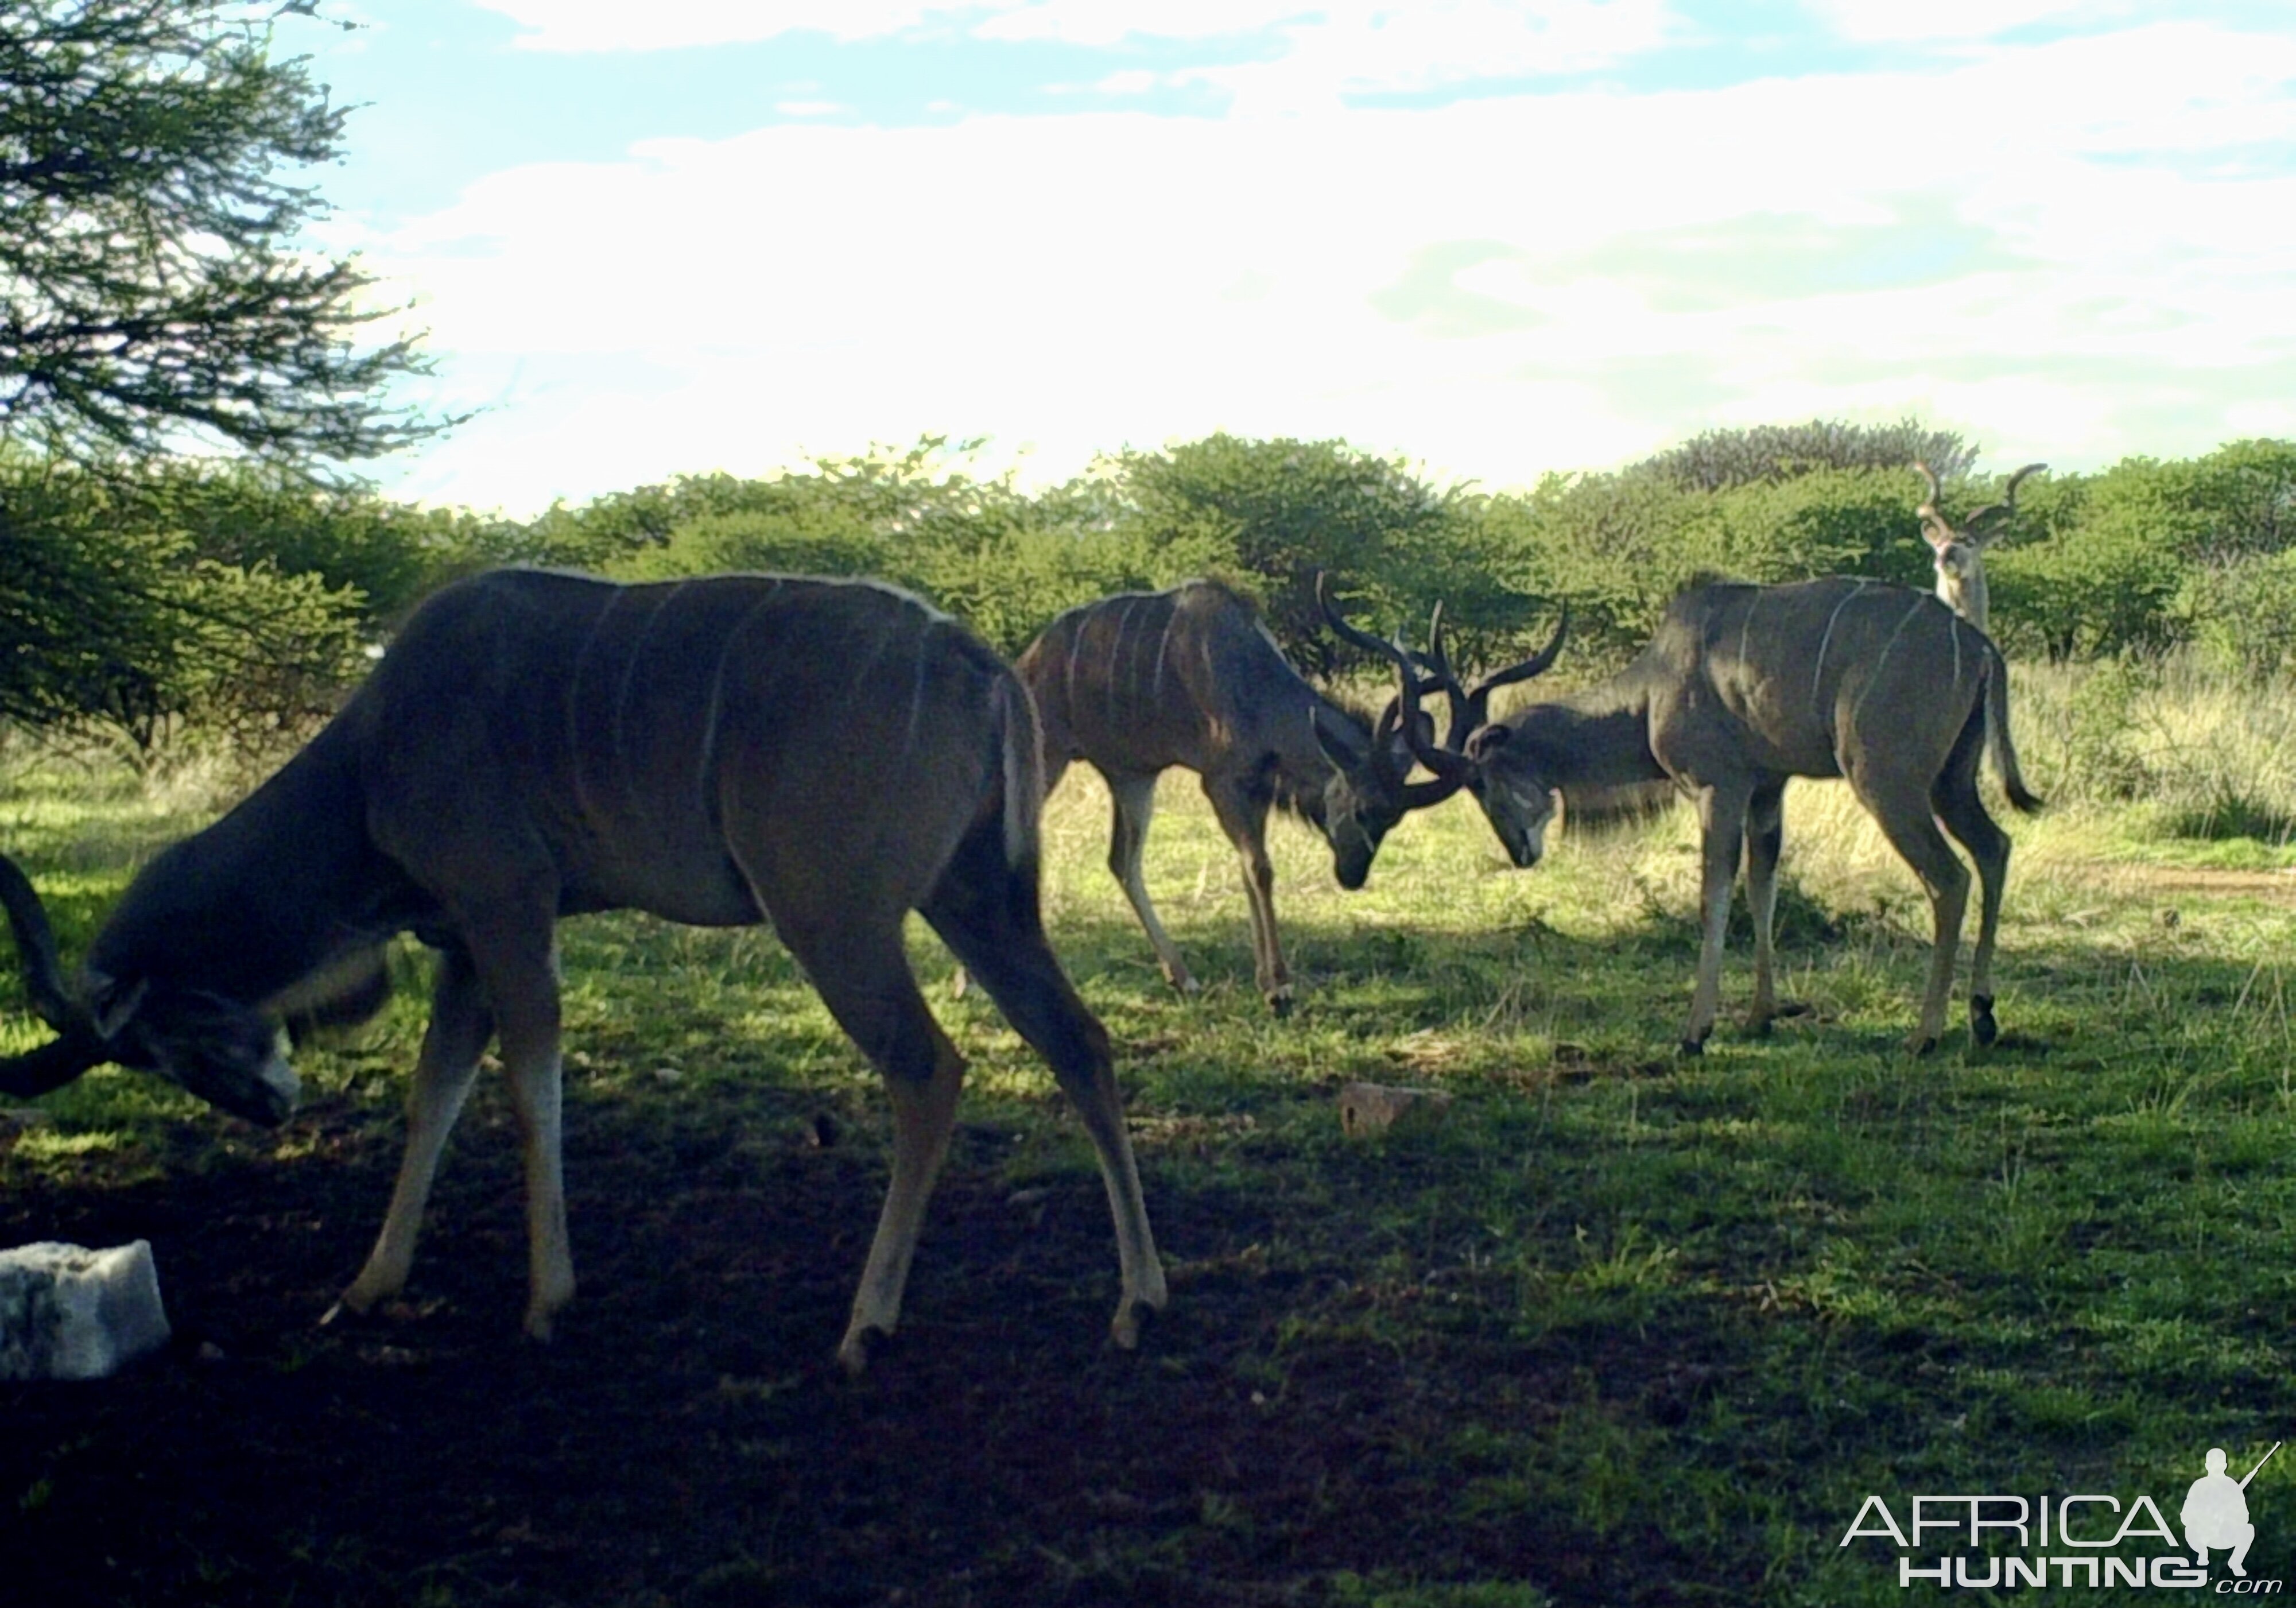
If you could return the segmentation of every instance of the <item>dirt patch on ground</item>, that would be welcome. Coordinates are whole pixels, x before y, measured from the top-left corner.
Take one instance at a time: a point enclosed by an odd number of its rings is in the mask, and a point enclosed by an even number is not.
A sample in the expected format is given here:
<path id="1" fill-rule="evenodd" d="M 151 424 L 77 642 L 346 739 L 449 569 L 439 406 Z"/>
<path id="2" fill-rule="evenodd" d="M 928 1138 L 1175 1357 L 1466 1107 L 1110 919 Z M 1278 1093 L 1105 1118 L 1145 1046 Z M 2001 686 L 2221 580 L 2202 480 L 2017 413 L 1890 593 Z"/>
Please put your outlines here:
<path id="1" fill-rule="evenodd" d="M 396 1124 L 346 1105 L 299 1118 L 297 1149 L 202 1147 L 120 1184 L 116 1165 L 0 1192 L 0 1242 L 152 1240 L 179 1339 L 173 1351 L 102 1384 L 0 1385 L 0 1576 L 7 1602 L 56 1608 L 89 1604 L 974 1604 L 1337 1602 L 1346 1571 L 1396 1571 L 1422 1580 L 1535 1578 L 1567 1604 L 1669 1599 L 1653 1582 L 1701 1570 L 1662 1546 L 1591 1548 L 1521 1512 L 1460 1523 L 1415 1453 L 1468 1423 L 1535 1420 L 1590 1358 L 1464 1336 L 1439 1362 L 1399 1357 L 1371 1341 L 1286 1359 L 1279 1379 L 1250 1370 L 1303 1291 L 1252 1252 L 1272 1228 L 1250 1200 L 1154 1198 L 1160 1234 L 1176 1255 L 1175 1308 L 1136 1356 L 1104 1342 L 1118 1283 L 1106 1207 L 1095 1177 L 1016 1200 L 984 1161 L 1011 1136 L 965 1128 L 920 1251 L 904 1333 L 854 1385 L 830 1361 L 882 1189 L 873 1144 L 808 1149 L 794 1117 L 656 1128 L 595 1110 L 570 1112 L 569 1163 L 580 1296 L 548 1349 L 517 1338 L 524 1268 L 513 1148 L 499 1110 L 473 1111 L 439 1188 L 407 1306 L 351 1328 L 314 1323 L 364 1255 L 396 1165 Z"/>

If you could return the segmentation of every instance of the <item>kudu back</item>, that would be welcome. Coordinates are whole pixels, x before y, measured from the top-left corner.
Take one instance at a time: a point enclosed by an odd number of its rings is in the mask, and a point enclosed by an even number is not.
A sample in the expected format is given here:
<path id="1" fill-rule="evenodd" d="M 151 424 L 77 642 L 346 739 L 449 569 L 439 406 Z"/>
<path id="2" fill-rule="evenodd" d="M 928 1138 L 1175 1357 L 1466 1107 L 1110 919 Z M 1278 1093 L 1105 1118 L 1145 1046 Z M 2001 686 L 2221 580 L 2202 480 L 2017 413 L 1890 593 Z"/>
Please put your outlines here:
<path id="1" fill-rule="evenodd" d="M 1265 827 L 1270 808 L 1289 808 L 1316 828 L 1332 849 L 1336 879 L 1350 890 L 1363 886 L 1383 836 L 1408 812 L 1450 796 L 1455 783 L 1408 782 L 1412 761 L 1394 702 L 1370 722 L 1324 696 L 1292 668 L 1250 603 L 1219 582 L 1195 579 L 1164 592 L 1114 595 L 1061 614 L 1015 661 L 1044 718 L 1048 786 L 1076 759 L 1090 763 L 1105 779 L 1115 804 L 1109 866 L 1127 893 L 1171 986 L 1192 994 L 1199 986 L 1152 908 L 1140 866 L 1159 775 L 1174 766 L 1193 769 L 1242 865 L 1250 915 L 1256 983 L 1274 1011 L 1288 1010 L 1292 990 L 1275 916 Z"/>
<path id="2" fill-rule="evenodd" d="M 94 942 L 78 992 L 63 987 L 45 925 L 20 876 L 0 881 L 53 1044 L 0 1067 L 0 1087 L 49 1087 L 103 1059 L 157 1071 L 229 1110 L 275 1122 L 292 1103 L 292 1079 L 276 1052 L 276 1014 L 370 971 L 382 940 L 410 929 L 439 952 L 432 1013 L 410 1092 L 408 1148 L 377 1245 L 340 1305 L 362 1312 L 402 1289 L 438 1160 L 489 1040 L 498 1040 L 525 1152 L 530 1269 L 526 1330 L 543 1338 L 574 1291 L 560 1166 L 560 1010 L 553 929 L 561 915 L 627 907 L 701 926 L 772 923 L 842 1028 L 885 1077 L 895 1111 L 893 1178 L 839 1356 L 857 1371 L 873 1333 L 891 1333 L 927 1197 L 947 1146 L 964 1063 L 921 998 L 903 948 L 905 914 L 920 911 L 1058 1076 L 1095 1144 L 1116 1221 L 1123 1284 L 1114 1336 L 1133 1344 L 1141 1308 L 1166 1299 L 1103 1030 L 1075 995 L 1046 943 L 1038 907 L 1039 733 L 1028 694 L 1008 668 L 955 622 L 906 594 L 870 583 L 742 575 L 627 587 L 551 571 L 504 570 L 454 584 L 422 604 L 335 720 L 241 806 L 145 867 Z"/>

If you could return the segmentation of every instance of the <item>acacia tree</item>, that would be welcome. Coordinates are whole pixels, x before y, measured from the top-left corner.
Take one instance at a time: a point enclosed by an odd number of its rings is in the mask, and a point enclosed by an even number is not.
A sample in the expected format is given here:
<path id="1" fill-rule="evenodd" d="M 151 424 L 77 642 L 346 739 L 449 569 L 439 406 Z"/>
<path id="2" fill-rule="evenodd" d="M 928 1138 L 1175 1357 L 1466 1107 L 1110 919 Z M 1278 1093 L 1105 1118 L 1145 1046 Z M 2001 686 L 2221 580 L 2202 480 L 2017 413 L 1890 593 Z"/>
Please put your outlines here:
<path id="1" fill-rule="evenodd" d="M 290 12 L 311 18 L 316 0 L 267 10 L 223 0 L 0 0 L 0 447 L 15 467 L 0 488 L 0 714 L 47 724 L 103 712 L 124 685 L 150 683 L 149 645 L 216 629 L 234 607 L 230 589 L 181 542 L 112 542 L 84 518 L 86 496 L 107 497 L 168 453 L 251 455 L 319 480 L 438 432 L 447 424 L 386 400 L 389 381 L 428 369 L 407 339 L 362 339 L 396 309 L 362 301 L 373 280 L 357 260 L 308 251 L 302 235 L 330 208 L 303 175 L 340 153 L 345 113 L 310 77 L 308 58 L 275 54 L 275 24 Z"/>
<path id="2" fill-rule="evenodd" d="M 372 280 L 354 258 L 329 260 L 298 250 L 298 235 L 330 209 L 315 188 L 291 177 L 339 154 L 345 113 L 309 76 L 308 58 L 275 59 L 269 18 L 217 0 L 0 0 L 0 427 L 17 440 L 77 461 L 200 444 L 298 458 L 365 459 L 422 438 L 438 427 L 381 403 L 381 386 L 423 365 L 406 340 L 360 347 L 361 327 L 390 312 L 357 304 Z"/>

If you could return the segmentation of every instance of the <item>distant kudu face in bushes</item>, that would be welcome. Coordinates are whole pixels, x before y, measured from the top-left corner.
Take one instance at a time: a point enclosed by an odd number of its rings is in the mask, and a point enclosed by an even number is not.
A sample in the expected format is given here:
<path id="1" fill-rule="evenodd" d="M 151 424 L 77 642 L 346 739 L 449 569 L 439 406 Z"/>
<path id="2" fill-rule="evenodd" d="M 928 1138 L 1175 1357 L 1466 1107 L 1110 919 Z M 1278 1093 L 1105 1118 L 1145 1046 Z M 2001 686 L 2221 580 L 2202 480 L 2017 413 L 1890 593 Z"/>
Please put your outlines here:
<path id="1" fill-rule="evenodd" d="M 2007 521 L 2014 515 L 2017 488 L 2029 476 L 2046 470 L 2046 464 L 2029 464 L 2012 474 L 2002 502 L 1982 507 L 1970 514 L 1957 529 L 1939 512 L 1939 480 L 1925 463 L 1913 465 L 1926 481 L 1927 495 L 1916 511 L 1922 524 L 1923 537 L 1931 550 L 1935 576 L 1935 595 L 1980 631 L 1989 630 L 1989 593 L 1983 569 L 1983 553 L 2005 533 Z"/>

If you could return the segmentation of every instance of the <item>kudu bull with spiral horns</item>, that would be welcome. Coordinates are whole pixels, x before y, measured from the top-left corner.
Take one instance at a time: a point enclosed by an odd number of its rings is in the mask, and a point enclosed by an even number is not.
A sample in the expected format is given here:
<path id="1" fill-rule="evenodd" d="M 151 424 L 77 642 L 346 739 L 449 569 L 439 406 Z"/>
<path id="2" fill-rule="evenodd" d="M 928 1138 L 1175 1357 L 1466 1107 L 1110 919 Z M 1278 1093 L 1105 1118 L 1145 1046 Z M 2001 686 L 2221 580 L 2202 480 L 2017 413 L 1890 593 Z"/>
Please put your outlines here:
<path id="1" fill-rule="evenodd" d="M 627 907 L 700 926 L 772 923 L 837 1020 L 886 1079 L 895 1114 L 892 1180 L 838 1357 L 858 1372 L 873 1334 L 892 1333 L 923 1211 L 950 1137 L 964 1062 L 925 1007 L 903 949 L 904 916 L 920 911 L 1054 1071 L 1096 1147 L 1115 1220 L 1123 1284 L 1113 1337 L 1134 1345 L 1142 1310 L 1166 1300 L 1103 1028 L 1079 1001 L 1046 944 L 1038 899 L 1039 731 L 1028 694 L 1008 668 L 956 624 L 909 595 L 873 584 L 747 575 L 626 587 L 562 573 L 505 570 L 451 585 L 416 611 L 371 677 L 311 743 L 231 813 L 148 864 L 93 942 L 77 990 L 65 985 L 44 914 L 19 873 L 0 879 L 36 1007 L 60 1036 L 0 1066 L 0 1090 L 36 1094 L 106 1060 L 162 1075 L 232 1112 L 277 1123 L 292 1109 L 296 1080 L 277 1051 L 277 1018 L 373 974 L 384 939 L 410 930 L 439 952 L 431 1014 L 412 1082 L 406 1153 L 376 1246 L 340 1303 L 359 1313 L 402 1289 L 436 1165 L 489 1039 L 498 1039 L 523 1144 L 530 1268 L 526 1332 L 543 1339 L 574 1291 L 560 1165 L 560 1008 L 553 931 L 560 916 Z"/>
<path id="2" fill-rule="evenodd" d="M 1792 777 L 1843 777 L 1923 882 L 1933 910 L 1934 943 L 1927 989 L 1909 1049 L 1931 1049 L 1942 1032 L 1970 879 L 1939 825 L 1972 854 L 1982 890 L 1971 984 L 1971 1033 L 1979 1045 L 1997 1037 L 1989 973 L 2010 841 L 1988 814 L 1977 791 L 1980 755 L 1988 749 L 2012 805 L 2029 813 L 2040 803 L 2023 785 L 2008 726 L 2007 669 L 1990 640 L 1933 596 L 1890 584 L 1837 578 L 1776 587 L 1725 584 L 1699 587 L 1674 599 L 1651 643 L 1622 672 L 1595 685 L 1479 726 L 1461 745 L 1435 748 L 1408 725 L 1423 764 L 1472 792 L 1517 866 L 1537 863 L 1558 789 L 1597 792 L 1667 780 L 1698 803 L 1702 833 L 1702 948 L 1683 1051 L 1701 1051 L 1716 1021 L 1725 923 L 1742 850 L 1754 928 L 1756 974 L 1750 1027 L 1763 1031 L 1776 1013 L 1771 944 L 1784 786 Z M 1407 702 L 1420 696 L 1419 663 L 1399 650 L 1363 638 L 1395 661 Z"/>
<path id="3" fill-rule="evenodd" d="M 1363 887 L 1383 837 L 1408 813 L 1450 797 L 1456 782 L 1409 782 L 1413 761 L 1394 701 L 1370 721 L 1324 697 L 1292 668 L 1250 604 L 1220 582 L 1195 579 L 1164 592 L 1115 594 L 1062 613 L 1019 656 L 1014 668 L 1030 688 L 1044 723 L 1049 787 L 1075 759 L 1091 764 L 1105 779 L 1114 803 L 1109 864 L 1147 933 L 1167 982 L 1186 994 L 1198 985 L 1152 906 L 1140 864 L 1159 775 L 1175 766 L 1193 770 L 1244 869 L 1258 989 L 1276 1014 L 1288 1010 L 1292 993 L 1273 907 L 1274 875 L 1264 837 L 1271 807 L 1289 808 L 1314 826 L 1331 846 L 1336 879 L 1349 890 Z M 1335 628 L 1349 630 L 1318 577 L 1318 597 Z"/>

